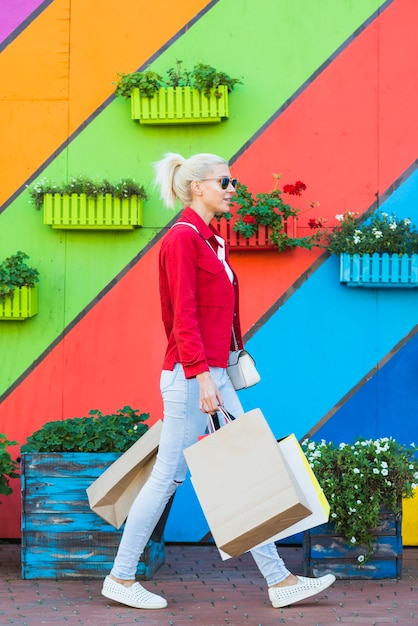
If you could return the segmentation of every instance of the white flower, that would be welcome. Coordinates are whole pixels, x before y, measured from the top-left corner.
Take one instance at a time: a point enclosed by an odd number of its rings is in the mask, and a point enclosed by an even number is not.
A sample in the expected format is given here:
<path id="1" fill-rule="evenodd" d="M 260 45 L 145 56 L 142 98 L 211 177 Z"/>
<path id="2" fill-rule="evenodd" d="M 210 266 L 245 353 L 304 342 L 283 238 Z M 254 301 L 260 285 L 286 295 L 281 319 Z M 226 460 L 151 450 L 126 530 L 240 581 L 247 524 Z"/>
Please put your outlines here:
<path id="1" fill-rule="evenodd" d="M 336 518 L 337 516 L 337 514 L 336 513 L 332 513 L 331 516 L 332 518 Z"/>
<path id="2" fill-rule="evenodd" d="M 337 214 L 335 217 L 337 221 L 341 222 L 342 220 L 343 222 L 344 216 L 343 214 L 342 214 Z"/>
<path id="3" fill-rule="evenodd" d="M 350 543 L 355 544 L 356 542 L 356 538 L 354 536 L 350 539 Z"/>
<path id="4" fill-rule="evenodd" d="M 383 235 L 382 231 L 375 228 L 372 231 L 376 239 L 382 238 L 383 236 Z"/>
<path id="5" fill-rule="evenodd" d="M 375 474 L 379 474 L 379 470 L 377 468 L 373 468 L 373 473 Z"/>
<path id="6" fill-rule="evenodd" d="M 389 228 L 392 230 L 396 230 L 397 229 L 397 225 L 396 222 L 392 222 L 389 224 Z"/>
<path id="7" fill-rule="evenodd" d="M 362 501 L 358 499 L 356 502 L 357 504 L 361 505 L 362 503 Z"/>
<path id="8" fill-rule="evenodd" d="M 360 473 L 360 470 L 358 468 L 354 468 L 353 471 L 353 473 L 358 474 Z"/>
<path id="9" fill-rule="evenodd" d="M 356 244 L 360 243 L 361 239 L 361 237 L 357 235 L 354 235 L 353 238 L 353 243 Z"/>
<path id="10" fill-rule="evenodd" d="M 409 226 L 411 224 L 411 220 L 409 218 L 405 218 L 403 221 L 403 222 L 405 226 Z"/>
<path id="11" fill-rule="evenodd" d="M 387 469 L 383 469 L 382 468 L 381 473 L 383 476 L 387 476 L 388 475 L 388 471 Z"/>
<path id="12" fill-rule="evenodd" d="M 359 555 L 357 558 L 357 559 L 360 563 L 364 561 L 365 559 L 364 555 Z"/>

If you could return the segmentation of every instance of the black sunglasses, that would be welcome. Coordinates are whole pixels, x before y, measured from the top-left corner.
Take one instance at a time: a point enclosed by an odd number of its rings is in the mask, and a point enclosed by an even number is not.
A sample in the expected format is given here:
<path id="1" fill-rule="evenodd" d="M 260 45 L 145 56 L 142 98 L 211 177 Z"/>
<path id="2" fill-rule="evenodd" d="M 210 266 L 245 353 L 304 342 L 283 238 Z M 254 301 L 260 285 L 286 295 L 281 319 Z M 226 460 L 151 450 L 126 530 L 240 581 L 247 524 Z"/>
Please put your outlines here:
<path id="1" fill-rule="evenodd" d="M 238 182 L 236 178 L 222 177 L 220 178 L 211 178 L 201 179 L 201 181 L 215 180 L 219 181 L 223 190 L 226 190 L 230 184 L 235 188 Z"/>

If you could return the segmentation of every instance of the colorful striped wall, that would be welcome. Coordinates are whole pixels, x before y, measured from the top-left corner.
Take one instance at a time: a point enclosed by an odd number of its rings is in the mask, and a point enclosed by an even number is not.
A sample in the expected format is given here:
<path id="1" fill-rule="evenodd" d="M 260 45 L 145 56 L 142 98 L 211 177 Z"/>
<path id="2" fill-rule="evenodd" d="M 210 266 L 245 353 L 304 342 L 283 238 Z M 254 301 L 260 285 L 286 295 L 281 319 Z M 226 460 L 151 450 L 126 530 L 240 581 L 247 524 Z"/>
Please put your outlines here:
<path id="1" fill-rule="evenodd" d="M 163 208 L 152 185 L 152 164 L 168 150 L 188 155 L 206 150 L 229 158 L 234 174 L 256 192 L 271 189 L 273 172 L 282 174 L 284 183 L 300 179 L 307 184 L 306 199 L 320 202 L 319 214 L 335 224 L 335 214 L 350 210 L 363 212 L 378 203 L 384 209 L 417 220 L 417 136 L 415 116 L 418 98 L 413 79 L 418 49 L 415 33 L 418 5 L 412 0 L 269 0 L 260 4 L 247 0 L 183 0 L 174 4 L 156 0 L 151 4 L 136 0 L 101 3 L 99 12 L 95 0 L 3 0 L 0 9 L 0 73 L 2 77 L 0 165 L 0 258 L 23 249 L 40 272 L 39 315 L 25 322 L 0 323 L 0 431 L 21 443 L 46 421 L 85 415 L 92 407 L 109 412 L 127 404 L 150 413 L 150 424 L 161 417 L 159 377 L 165 342 L 159 315 L 157 261 L 160 238 L 176 213 Z M 417 322 L 418 294 L 413 290 L 350 290 L 338 283 L 338 259 L 316 251 L 297 250 L 290 252 L 232 253 L 232 262 L 240 277 L 243 323 L 249 349 L 254 353 L 263 379 L 256 388 L 241 393 L 245 408 L 261 407 L 278 437 L 291 432 L 341 440 L 364 436 L 395 436 L 409 444 L 415 437 L 415 416 L 418 408 L 417 365 Z M 129 102 L 112 96 L 118 74 L 149 66 L 162 73 L 179 58 L 187 68 L 202 60 L 243 81 L 230 96 L 230 119 L 216 126 L 144 127 L 131 120 Z M 148 189 L 144 226 L 130 233 L 55 231 L 42 224 L 42 215 L 30 205 L 27 185 L 42 177 L 60 180 L 81 173 L 115 179 L 131 175 Z M 177 493 L 167 527 L 167 540 L 200 541 L 207 533 L 207 526 L 188 483 Z M 14 494 L 2 500 L 0 537 L 20 536 L 19 484 L 16 480 Z M 410 523 L 406 540 L 411 543 L 418 541 L 418 529 Z M 416 508 L 408 506 L 409 519 L 416 518 Z M 184 529 L 183 518 L 194 520 Z"/>

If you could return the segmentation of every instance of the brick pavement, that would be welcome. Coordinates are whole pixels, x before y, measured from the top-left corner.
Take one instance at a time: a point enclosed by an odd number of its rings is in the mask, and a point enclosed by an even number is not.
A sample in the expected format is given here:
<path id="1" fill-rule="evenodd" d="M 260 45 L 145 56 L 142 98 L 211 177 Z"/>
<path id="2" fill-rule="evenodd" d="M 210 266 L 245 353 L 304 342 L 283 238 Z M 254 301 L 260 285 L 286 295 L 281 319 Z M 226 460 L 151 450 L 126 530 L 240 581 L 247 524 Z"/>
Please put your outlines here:
<path id="1" fill-rule="evenodd" d="M 166 549 L 166 561 L 153 580 L 143 583 L 147 588 L 166 597 L 169 603 L 168 609 L 151 611 L 132 609 L 111 602 L 100 595 L 102 580 L 21 580 L 20 575 L 20 546 L 15 544 L 0 544 L 0 625 L 37 626 L 44 624 L 51 626 L 70 625 L 108 626 L 141 624 L 145 626 L 182 626 L 193 624 L 204 626 L 275 626 L 279 624 L 314 626 L 327 626 L 331 624 L 357 625 L 396 624 L 401 626 L 418 623 L 418 548 L 404 548 L 402 579 L 398 580 L 366 581 L 338 581 L 321 595 L 283 609 L 272 609 L 263 581 L 249 554 L 223 562 L 213 546 L 168 545 Z M 280 551 L 289 568 L 296 573 L 302 573 L 302 548 L 285 546 Z"/>

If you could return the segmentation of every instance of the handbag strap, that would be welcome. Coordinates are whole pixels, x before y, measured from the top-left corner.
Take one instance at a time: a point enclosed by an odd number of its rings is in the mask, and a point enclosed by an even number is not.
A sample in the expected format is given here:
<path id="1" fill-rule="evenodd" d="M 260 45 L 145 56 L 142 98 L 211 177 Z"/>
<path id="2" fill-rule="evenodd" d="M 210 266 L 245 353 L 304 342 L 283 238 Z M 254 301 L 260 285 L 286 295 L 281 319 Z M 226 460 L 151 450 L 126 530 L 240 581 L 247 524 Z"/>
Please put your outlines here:
<path id="1" fill-rule="evenodd" d="M 228 412 L 225 408 L 220 406 L 217 412 L 210 414 L 208 419 L 209 423 L 209 431 L 214 432 L 222 427 L 221 426 L 218 413 L 220 412 L 224 415 L 226 423 L 229 423 L 236 419 L 233 415 Z"/>
<path id="2" fill-rule="evenodd" d="M 223 240 L 215 235 L 214 235 L 218 240 L 219 247 L 218 250 L 223 249 L 222 256 L 220 256 L 220 253 L 217 253 L 207 239 L 206 240 L 195 225 L 188 222 L 178 221 L 170 228 L 172 228 L 178 225 L 185 225 L 190 227 L 194 229 L 198 234 L 206 243 L 215 255 L 217 259 L 221 262 L 227 275 L 231 282 L 233 281 L 233 274 L 232 270 L 227 262 L 226 262 L 224 249 L 221 245 L 219 239 Z"/>

